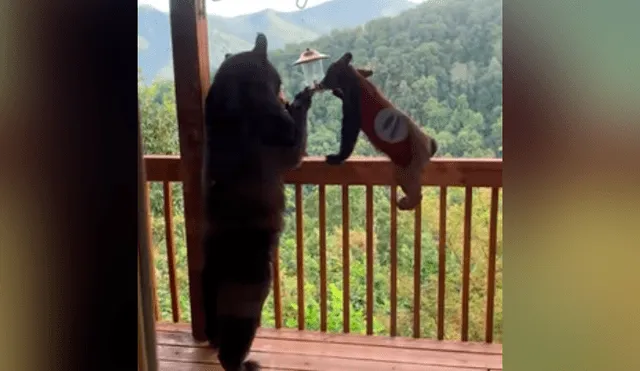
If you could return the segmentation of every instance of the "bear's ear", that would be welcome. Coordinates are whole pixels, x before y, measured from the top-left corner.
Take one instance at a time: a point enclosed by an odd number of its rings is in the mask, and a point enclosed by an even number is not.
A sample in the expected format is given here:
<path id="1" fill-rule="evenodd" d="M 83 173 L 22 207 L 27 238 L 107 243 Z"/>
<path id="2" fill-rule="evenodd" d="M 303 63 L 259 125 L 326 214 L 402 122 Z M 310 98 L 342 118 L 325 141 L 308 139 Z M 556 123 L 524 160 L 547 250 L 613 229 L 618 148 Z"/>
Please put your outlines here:
<path id="1" fill-rule="evenodd" d="M 352 54 L 351 52 L 347 52 L 340 58 L 340 62 L 344 63 L 343 64 L 347 65 L 351 62 L 352 58 Z"/>
<path id="2" fill-rule="evenodd" d="M 266 36 L 262 33 L 258 33 L 256 38 L 254 47 L 253 51 L 255 52 L 266 56 L 267 52 L 267 40 Z"/>
<path id="3" fill-rule="evenodd" d="M 368 69 L 363 69 L 357 68 L 359 69 L 356 69 L 359 74 L 365 78 L 366 78 L 370 77 L 373 73 L 373 71 Z"/>
<path id="4" fill-rule="evenodd" d="M 232 54 L 230 53 L 226 53 L 228 54 L 225 54 L 224 58 L 225 60 L 232 56 Z"/>

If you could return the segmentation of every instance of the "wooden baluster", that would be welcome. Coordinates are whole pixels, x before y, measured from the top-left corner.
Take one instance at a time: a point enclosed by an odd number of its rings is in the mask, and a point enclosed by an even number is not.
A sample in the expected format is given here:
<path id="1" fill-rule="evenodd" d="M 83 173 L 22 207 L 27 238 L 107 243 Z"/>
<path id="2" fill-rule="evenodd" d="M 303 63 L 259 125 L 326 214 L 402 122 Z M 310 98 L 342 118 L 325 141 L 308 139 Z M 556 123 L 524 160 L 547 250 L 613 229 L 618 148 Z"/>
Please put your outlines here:
<path id="1" fill-rule="evenodd" d="M 319 185 L 319 245 L 320 267 L 320 309 L 321 313 L 320 324 L 321 331 L 326 332 L 327 330 L 327 297 L 326 256 L 326 198 L 325 185 Z"/>
<path id="2" fill-rule="evenodd" d="M 438 263 L 439 267 L 438 272 L 437 313 L 437 336 L 438 340 L 443 340 L 444 336 L 444 320 L 445 298 L 446 265 L 446 231 L 447 209 L 447 188 L 443 185 L 440 189 L 439 234 L 439 240 Z"/>
<path id="3" fill-rule="evenodd" d="M 342 225 L 343 233 L 343 318 L 344 316 L 343 325 L 343 333 L 350 333 L 350 298 L 349 283 L 350 271 L 349 262 L 350 258 L 349 235 L 349 196 L 348 185 L 342 185 L 342 209 L 343 227 Z"/>
<path id="4" fill-rule="evenodd" d="M 273 268 L 273 290 L 274 308 L 275 328 L 278 329 L 282 328 L 282 318 L 281 295 L 280 286 L 279 251 L 279 247 L 277 247 L 274 252 L 273 260 L 272 264 Z"/>
<path id="5" fill-rule="evenodd" d="M 304 295 L 304 257 L 303 234 L 303 215 L 302 192 L 301 184 L 296 184 L 295 189 L 296 224 L 296 243 L 297 265 L 297 284 L 298 306 L 298 330 L 305 330 L 305 318 Z"/>
<path id="6" fill-rule="evenodd" d="M 469 297 L 471 245 L 471 228 L 472 206 L 472 188 L 468 186 L 465 189 L 464 233 L 463 254 L 462 299 L 462 313 L 461 340 L 467 342 L 468 338 Z"/>
<path id="7" fill-rule="evenodd" d="M 148 206 L 147 209 L 149 211 L 147 216 L 148 222 L 148 227 L 147 234 L 148 232 L 149 250 L 149 261 L 148 263 L 150 267 L 150 280 L 151 288 L 153 295 L 154 317 L 157 322 L 162 319 L 159 306 L 159 302 L 157 292 L 156 272 L 155 263 L 155 247 L 153 243 L 152 222 L 152 213 L 150 205 L 150 199 L 151 195 L 150 182 L 146 182 L 146 194 L 145 198 Z"/>
<path id="8" fill-rule="evenodd" d="M 395 185 L 392 185 L 390 191 L 390 317 L 390 336 L 397 336 L 397 264 L 398 266 L 397 257 L 397 190 Z"/>
<path id="9" fill-rule="evenodd" d="M 498 203 L 499 188 L 493 186 L 491 194 L 490 219 L 489 242 L 488 272 L 487 293 L 486 316 L 485 342 L 490 343 L 493 341 L 493 328 L 495 285 L 496 254 L 497 236 L 497 225 Z"/>
<path id="10" fill-rule="evenodd" d="M 366 331 L 367 335 L 373 335 L 373 305 L 374 300 L 373 291 L 374 283 L 373 260 L 374 256 L 373 241 L 373 231 L 374 227 L 373 218 L 373 189 L 372 185 L 367 185 L 366 188 L 366 263 L 366 316 L 367 320 L 366 325 Z"/>
<path id="11" fill-rule="evenodd" d="M 166 248 L 168 264 L 171 298 L 173 323 L 178 323 L 180 320 L 180 312 L 176 273 L 175 262 L 174 234 L 172 201 L 172 192 L 171 183 L 165 180 L 163 183 L 164 211 L 165 231 Z"/>
<path id="12" fill-rule="evenodd" d="M 414 217 L 414 306 L 413 310 L 414 319 L 413 338 L 419 338 L 421 334 L 420 325 L 421 291 L 421 219 L 422 221 L 421 215 L 422 203 L 419 203 L 415 210 Z"/>

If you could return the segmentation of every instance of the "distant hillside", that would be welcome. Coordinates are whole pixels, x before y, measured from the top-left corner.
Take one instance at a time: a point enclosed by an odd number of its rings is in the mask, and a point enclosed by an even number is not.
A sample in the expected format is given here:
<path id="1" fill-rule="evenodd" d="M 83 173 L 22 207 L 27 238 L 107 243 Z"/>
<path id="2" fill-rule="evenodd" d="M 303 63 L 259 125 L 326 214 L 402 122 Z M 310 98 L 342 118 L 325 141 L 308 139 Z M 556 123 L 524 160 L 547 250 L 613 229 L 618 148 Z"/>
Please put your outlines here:
<path id="1" fill-rule="evenodd" d="M 315 39 L 336 29 L 351 28 L 377 18 L 396 15 L 417 5 L 407 0 L 333 0 L 317 6 L 294 12 L 279 12 L 272 10 L 266 10 L 256 13 L 229 18 L 212 15 L 208 15 L 209 39 L 209 56 L 211 65 L 215 66 L 220 63 L 225 53 L 233 53 L 251 48 L 257 32 L 265 32 L 269 41 L 269 50 L 279 49 L 290 43 L 297 43 Z M 172 64 L 170 26 L 169 15 L 154 8 L 142 5 L 138 10 L 138 49 L 138 65 L 146 79 L 162 78 L 173 79 Z"/>
<path id="2" fill-rule="evenodd" d="M 281 74 L 286 94 L 291 98 L 304 87 L 301 70 L 290 65 L 304 47 L 312 47 L 330 56 L 324 67 L 348 51 L 352 52 L 354 65 L 373 68 L 372 80 L 391 101 L 410 115 L 429 133 L 434 133 L 440 144 L 439 155 L 457 157 L 500 157 L 502 142 L 502 0 L 448 0 L 426 2 L 409 11 L 394 17 L 374 20 L 357 27 L 334 32 L 311 41 L 288 45 L 284 48 L 270 53 L 269 58 Z M 340 136 L 341 103 L 330 94 L 322 94 L 315 97 L 309 116 L 309 153 L 315 155 L 333 153 Z M 362 155 L 376 154 L 366 140 L 359 140 L 355 153 Z"/>

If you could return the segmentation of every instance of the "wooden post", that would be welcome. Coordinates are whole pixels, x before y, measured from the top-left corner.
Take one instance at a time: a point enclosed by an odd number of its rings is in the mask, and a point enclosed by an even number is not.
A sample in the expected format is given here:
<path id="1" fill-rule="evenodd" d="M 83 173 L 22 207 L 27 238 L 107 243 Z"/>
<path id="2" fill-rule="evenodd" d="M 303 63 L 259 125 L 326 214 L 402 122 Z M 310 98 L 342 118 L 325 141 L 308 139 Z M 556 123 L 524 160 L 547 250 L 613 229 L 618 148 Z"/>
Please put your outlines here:
<path id="1" fill-rule="evenodd" d="M 143 345 L 144 349 L 142 353 L 143 359 L 139 366 L 144 368 L 145 371 L 157 371 L 158 369 L 156 350 L 156 343 L 155 322 L 153 316 L 154 304 L 151 290 L 155 289 L 152 285 L 152 275 L 155 274 L 150 263 L 151 251 L 151 244 L 148 225 L 149 205 L 148 195 L 146 185 L 146 176 L 143 158 L 142 139 L 140 123 L 140 115 L 138 111 L 138 231 L 139 235 L 138 252 L 138 293 L 139 297 L 138 312 L 138 325 L 139 357 L 142 350 L 139 346 Z"/>
<path id="2" fill-rule="evenodd" d="M 191 304 L 191 321 L 193 337 L 201 342 L 206 339 L 204 332 L 204 313 L 201 276 L 203 261 L 203 255 L 201 247 L 201 223 L 203 211 L 201 204 L 202 193 L 201 186 L 201 176 L 204 114 L 204 101 L 210 80 L 208 53 L 207 23 L 205 7 L 205 0 L 170 0 L 170 13 L 172 40 L 174 73 L 181 158 L 181 167 L 183 182 L 187 249 L 188 257 L 189 285 Z"/>
<path id="3" fill-rule="evenodd" d="M 142 308 L 142 298 L 140 276 L 140 271 L 139 267 L 140 263 L 139 254 L 138 257 L 138 322 L 138 371 L 149 371 L 148 365 L 148 361 L 146 352 L 147 342 L 144 326 L 145 317 Z"/>

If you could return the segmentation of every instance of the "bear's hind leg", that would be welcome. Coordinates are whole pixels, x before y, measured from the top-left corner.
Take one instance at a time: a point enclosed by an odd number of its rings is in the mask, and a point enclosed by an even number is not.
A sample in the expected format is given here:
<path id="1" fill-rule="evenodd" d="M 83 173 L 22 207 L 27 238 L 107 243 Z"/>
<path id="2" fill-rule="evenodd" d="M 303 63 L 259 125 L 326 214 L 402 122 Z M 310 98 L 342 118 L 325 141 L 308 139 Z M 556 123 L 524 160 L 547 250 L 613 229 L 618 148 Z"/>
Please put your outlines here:
<path id="1" fill-rule="evenodd" d="M 235 371 L 258 370 L 260 369 L 257 363 L 252 361 L 244 362 L 248 355 L 258 327 L 259 319 L 254 318 L 230 316 L 223 316 L 219 318 L 219 328 L 221 341 L 218 352 L 218 358 L 222 366 L 225 371 Z"/>
<path id="2" fill-rule="evenodd" d="M 216 278 L 212 272 L 213 268 L 206 263 L 202 273 L 203 296 L 205 319 L 205 334 L 209 343 L 212 348 L 218 348 L 218 335 L 216 326 L 217 324 L 217 296 L 218 294 Z"/>
<path id="3" fill-rule="evenodd" d="M 217 328 L 219 340 L 218 358 L 225 371 L 241 371 L 258 369 L 256 362 L 245 362 L 258 329 L 263 305 L 269 292 L 271 280 L 269 276 L 270 271 L 263 276 L 262 282 L 256 277 L 249 277 L 256 279 L 252 282 L 225 282 L 219 286 L 218 295 L 218 308 Z M 257 273 L 258 267 L 248 267 L 255 268 L 252 273 Z M 265 264 L 270 268 L 270 263 Z"/>

